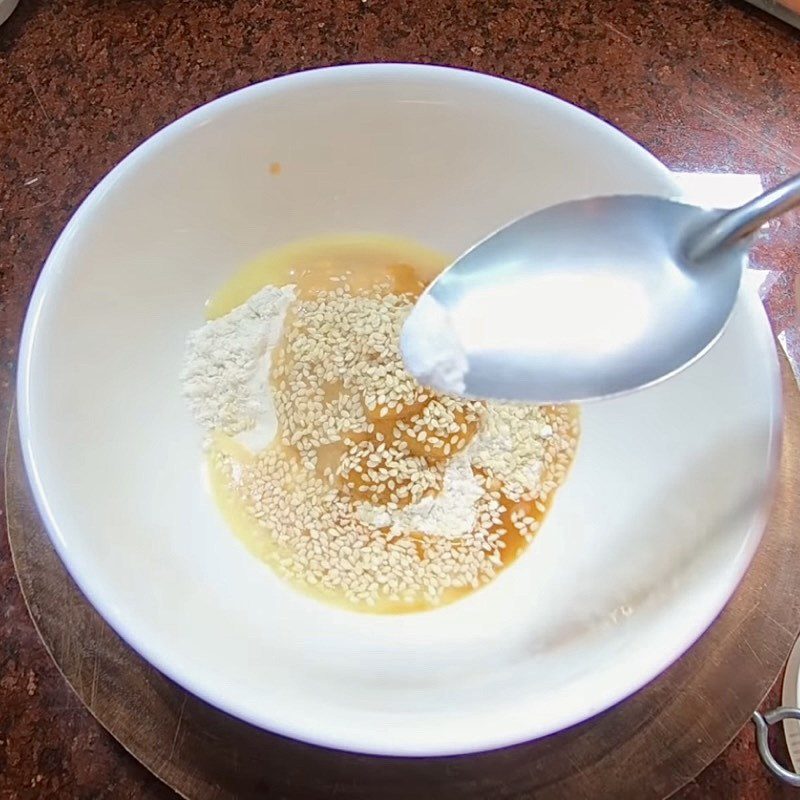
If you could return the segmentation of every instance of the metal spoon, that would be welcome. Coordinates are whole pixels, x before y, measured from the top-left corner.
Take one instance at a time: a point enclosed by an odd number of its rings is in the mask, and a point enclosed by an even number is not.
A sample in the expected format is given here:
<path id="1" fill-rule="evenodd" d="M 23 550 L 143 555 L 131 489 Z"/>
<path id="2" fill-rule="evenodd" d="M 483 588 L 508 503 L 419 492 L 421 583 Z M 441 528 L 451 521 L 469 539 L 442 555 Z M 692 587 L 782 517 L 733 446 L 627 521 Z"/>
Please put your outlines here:
<path id="1" fill-rule="evenodd" d="M 764 222 L 800 204 L 800 174 L 735 210 L 708 209 L 650 196 L 613 196 L 568 202 L 528 215 L 498 230 L 462 255 L 427 288 L 404 324 L 400 345 L 407 368 L 422 383 L 448 393 L 480 398 L 555 403 L 608 397 L 646 386 L 679 371 L 705 352 L 721 333 L 733 309 L 752 237 Z"/>

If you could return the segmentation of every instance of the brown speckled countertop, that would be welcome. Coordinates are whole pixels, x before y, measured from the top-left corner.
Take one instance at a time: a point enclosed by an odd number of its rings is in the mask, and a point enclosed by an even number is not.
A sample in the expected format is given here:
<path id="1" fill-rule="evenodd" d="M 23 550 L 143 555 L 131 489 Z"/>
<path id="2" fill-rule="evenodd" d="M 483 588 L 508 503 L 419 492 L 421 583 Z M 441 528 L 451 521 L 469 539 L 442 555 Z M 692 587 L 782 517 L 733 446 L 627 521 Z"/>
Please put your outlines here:
<path id="1" fill-rule="evenodd" d="M 800 33 L 737 0 L 269 0 L 22 0 L 18 9 L 0 31 L 0 412 L 4 421 L 10 410 L 19 329 L 33 282 L 57 234 L 85 195 L 107 170 L 146 137 L 187 110 L 231 90 L 279 74 L 320 65 L 362 61 L 406 61 L 450 64 L 497 74 L 542 88 L 602 116 L 644 144 L 673 169 L 759 174 L 767 185 L 800 168 Z M 174 796 L 124 752 L 95 722 L 66 686 L 34 633 L 18 589 L 5 538 L 0 536 L 0 798 L 165 798 Z M 683 800 L 789 797 L 793 793 L 768 777 L 759 765 L 749 726 L 715 763 L 678 795 Z M 783 332 L 793 357 L 800 355 L 795 326 L 794 284 L 800 262 L 800 221 L 797 214 L 782 221 L 755 253 L 755 266 L 773 270 L 766 302 L 776 332 Z"/>

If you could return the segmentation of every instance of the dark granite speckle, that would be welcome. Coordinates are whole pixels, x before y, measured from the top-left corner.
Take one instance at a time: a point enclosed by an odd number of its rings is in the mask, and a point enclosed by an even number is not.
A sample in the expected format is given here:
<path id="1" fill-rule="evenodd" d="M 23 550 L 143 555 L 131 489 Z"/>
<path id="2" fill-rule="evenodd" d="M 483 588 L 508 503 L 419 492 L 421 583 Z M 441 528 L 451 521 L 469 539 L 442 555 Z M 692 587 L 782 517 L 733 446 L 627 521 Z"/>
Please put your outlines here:
<path id="1" fill-rule="evenodd" d="M 424 0 L 74 0 L 21 0 L 18 10 L 0 30 L 0 412 L 5 420 L 10 410 L 18 336 L 27 300 L 44 258 L 66 220 L 103 173 L 146 137 L 189 109 L 236 88 L 283 73 L 323 65 L 362 61 L 407 61 L 457 65 L 515 79 L 556 94 L 611 121 L 676 169 L 758 173 L 768 185 L 800 169 L 800 37 L 797 32 L 738 0 Z M 2 539 L 0 555 L 0 798 L 165 798 L 173 796 L 104 733 L 66 687 L 31 627 L 15 579 L 6 541 Z M 678 795 L 684 800 L 719 798 L 758 800 L 790 796 L 790 791 L 768 777 L 760 766 L 748 726 L 718 760 Z M 784 331 L 794 355 L 798 354 L 794 289 L 798 268 L 798 215 L 785 218 L 756 250 L 755 265 L 779 271 L 765 300 L 776 331 Z"/>

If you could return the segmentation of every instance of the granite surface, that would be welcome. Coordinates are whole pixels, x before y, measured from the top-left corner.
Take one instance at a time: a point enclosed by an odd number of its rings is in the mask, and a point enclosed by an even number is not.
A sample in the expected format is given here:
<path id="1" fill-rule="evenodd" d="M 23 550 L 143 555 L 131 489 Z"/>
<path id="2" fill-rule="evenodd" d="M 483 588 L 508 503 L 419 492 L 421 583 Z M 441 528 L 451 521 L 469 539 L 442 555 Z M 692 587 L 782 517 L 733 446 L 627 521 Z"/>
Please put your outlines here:
<path id="1" fill-rule="evenodd" d="M 450 64 L 508 77 L 543 89 L 579 105 L 615 124 L 677 170 L 758 174 L 767 186 L 800 169 L 800 33 L 744 3 L 733 0 L 314 0 L 25 0 L 0 31 L 0 414 L 9 418 L 19 331 L 29 294 L 46 254 L 69 216 L 103 174 L 142 140 L 189 109 L 229 91 L 272 76 L 321 65 L 369 61 L 402 61 Z M 19 592 L 5 538 L 0 536 L 0 798 L 165 798 L 174 796 L 124 752 L 93 720 L 66 686 L 35 635 Z M 799 355 L 794 291 L 800 260 L 800 220 L 796 214 L 781 221 L 755 251 L 754 265 L 770 271 L 765 300 L 773 324 L 795 358 Z M 758 762 L 749 725 L 716 762 L 680 793 L 682 800 L 789 797 L 792 792 L 767 776 Z M 776 689 L 766 704 L 776 704 Z"/>

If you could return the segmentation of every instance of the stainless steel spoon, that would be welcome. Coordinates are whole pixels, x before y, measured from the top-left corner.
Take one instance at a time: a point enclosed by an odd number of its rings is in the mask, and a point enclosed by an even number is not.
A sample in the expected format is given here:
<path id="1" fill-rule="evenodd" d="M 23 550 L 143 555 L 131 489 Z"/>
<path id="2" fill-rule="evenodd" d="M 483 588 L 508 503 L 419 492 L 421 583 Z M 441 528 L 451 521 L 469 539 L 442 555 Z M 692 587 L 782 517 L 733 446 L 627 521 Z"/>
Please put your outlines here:
<path id="1" fill-rule="evenodd" d="M 462 255 L 428 287 L 404 324 L 400 345 L 407 368 L 421 383 L 446 392 L 480 398 L 552 403 L 608 397 L 652 384 L 680 370 L 704 353 L 720 335 L 733 309 L 752 237 L 765 221 L 800 205 L 800 174 L 735 210 L 708 209 L 650 196 L 613 196 L 568 202 L 528 215 L 497 231 Z"/>

